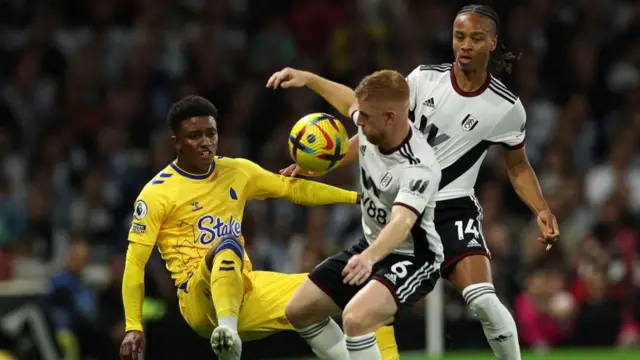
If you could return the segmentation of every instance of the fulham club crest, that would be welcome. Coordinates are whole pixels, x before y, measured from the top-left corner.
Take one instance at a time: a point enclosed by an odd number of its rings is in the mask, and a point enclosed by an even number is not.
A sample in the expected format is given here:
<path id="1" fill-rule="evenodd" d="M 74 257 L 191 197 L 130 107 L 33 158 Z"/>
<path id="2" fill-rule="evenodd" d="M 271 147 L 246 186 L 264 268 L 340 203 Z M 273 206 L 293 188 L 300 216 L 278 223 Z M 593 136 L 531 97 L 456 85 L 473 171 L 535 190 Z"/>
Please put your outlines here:
<path id="1" fill-rule="evenodd" d="M 463 131 L 470 131 L 474 129 L 478 123 L 478 120 L 473 117 L 469 114 L 468 114 L 463 120 L 461 124 Z"/>

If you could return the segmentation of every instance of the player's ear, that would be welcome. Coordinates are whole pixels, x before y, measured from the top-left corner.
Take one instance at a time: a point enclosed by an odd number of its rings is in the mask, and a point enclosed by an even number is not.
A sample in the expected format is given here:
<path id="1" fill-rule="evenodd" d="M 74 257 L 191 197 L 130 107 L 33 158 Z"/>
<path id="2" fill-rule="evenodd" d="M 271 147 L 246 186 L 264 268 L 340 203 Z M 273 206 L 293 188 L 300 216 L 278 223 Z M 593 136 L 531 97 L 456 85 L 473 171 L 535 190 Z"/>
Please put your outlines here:
<path id="1" fill-rule="evenodd" d="M 496 49 L 498 41 L 498 35 L 494 35 L 491 42 L 491 47 L 490 51 L 492 52 Z"/>
<path id="2" fill-rule="evenodd" d="M 179 151 L 180 149 L 180 145 L 176 136 L 174 134 L 171 138 L 172 144 L 173 144 L 175 149 Z"/>
<path id="3" fill-rule="evenodd" d="M 384 113 L 385 125 L 389 125 L 392 124 L 393 120 L 395 116 L 393 115 L 395 115 L 393 111 L 387 111 Z"/>

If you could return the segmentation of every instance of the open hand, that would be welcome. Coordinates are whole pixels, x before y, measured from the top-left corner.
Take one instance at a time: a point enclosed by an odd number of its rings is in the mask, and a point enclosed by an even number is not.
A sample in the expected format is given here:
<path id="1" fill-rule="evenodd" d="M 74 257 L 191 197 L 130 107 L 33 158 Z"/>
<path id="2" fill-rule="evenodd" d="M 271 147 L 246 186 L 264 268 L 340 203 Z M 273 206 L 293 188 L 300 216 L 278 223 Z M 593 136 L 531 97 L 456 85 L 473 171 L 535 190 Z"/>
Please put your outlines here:
<path id="1" fill-rule="evenodd" d="M 279 173 L 284 176 L 290 177 L 294 177 L 297 175 L 309 177 L 315 177 L 325 175 L 322 173 L 316 172 L 312 172 L 304 169 L 298 165 L 294 163 L 285 168 L 280 170 Z"/>
<path id="2" fill-rule="evenodd" d="M 355 255 L 350 258 L 342 273 L 344 277 L 343 282 L 350 285 L 360 285 L 367 281 L 371 275 L 373 267 L 374 262 L 372 261 L 362 254 L 358 254 L 360 255 Z"/>
<path id="3" fill-rule="evenodd" d="M 280 88 L 303 87 L 307 84 L 309 76 L 309 72 L 307 72 L 287 67 L 274 73 L 269 79 L 266 85 L 267 88 L 271 88 L 275 89 Z"/>

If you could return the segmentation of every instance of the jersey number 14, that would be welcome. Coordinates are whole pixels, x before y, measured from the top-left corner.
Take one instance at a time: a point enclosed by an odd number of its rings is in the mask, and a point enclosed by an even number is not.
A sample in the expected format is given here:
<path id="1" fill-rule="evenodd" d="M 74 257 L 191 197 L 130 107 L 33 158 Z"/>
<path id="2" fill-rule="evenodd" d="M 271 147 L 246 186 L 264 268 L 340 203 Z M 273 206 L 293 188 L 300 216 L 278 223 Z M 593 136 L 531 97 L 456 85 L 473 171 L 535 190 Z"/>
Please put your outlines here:
<path id="1" fill-rule="evenodd" d="M 480 235 L 480 233 L 477 227 L 474 223 L 474 219 L 469 219 L 465 228 L 463 221 L 455 221 L 455 225 L 457 229 L 457 232 L 459 240 L 464 240 L 465 238 L 465 234 L 472 234 L 474 238 L 478 238 Z"/>

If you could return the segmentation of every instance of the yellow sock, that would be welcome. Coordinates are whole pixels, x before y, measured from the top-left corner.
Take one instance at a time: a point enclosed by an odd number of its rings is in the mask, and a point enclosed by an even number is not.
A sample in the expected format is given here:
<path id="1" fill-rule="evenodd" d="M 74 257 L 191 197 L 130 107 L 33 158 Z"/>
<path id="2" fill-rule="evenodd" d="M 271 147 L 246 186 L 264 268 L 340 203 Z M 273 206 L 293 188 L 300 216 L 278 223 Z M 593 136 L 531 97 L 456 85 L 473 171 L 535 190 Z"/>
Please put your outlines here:
<path id="1" fill-rule="evenodd" d="M 216 247 L 211 275 L 211 293 L 219 325 L 228 326 L 237 331 L 237 320 L 244 293 L 243 279 L 242 274 L 243 248 L 238 238 L 234 237 L 225 237 L 220 241 Z"/>
<path id="2" fill-rule="evenodd" d="M 383 360 L 399 360 L 400 358 L 397 346 L 395 339 L 394 330 L 393 326 L 385 326 L 378 329 L 375 334 L 377 342 L 381 352 Z"/>

